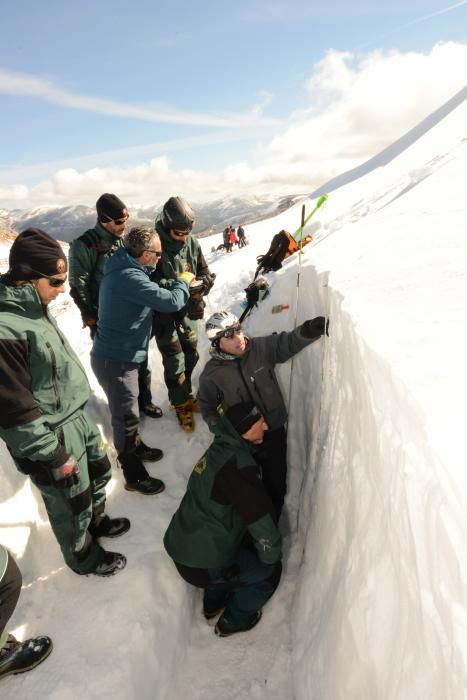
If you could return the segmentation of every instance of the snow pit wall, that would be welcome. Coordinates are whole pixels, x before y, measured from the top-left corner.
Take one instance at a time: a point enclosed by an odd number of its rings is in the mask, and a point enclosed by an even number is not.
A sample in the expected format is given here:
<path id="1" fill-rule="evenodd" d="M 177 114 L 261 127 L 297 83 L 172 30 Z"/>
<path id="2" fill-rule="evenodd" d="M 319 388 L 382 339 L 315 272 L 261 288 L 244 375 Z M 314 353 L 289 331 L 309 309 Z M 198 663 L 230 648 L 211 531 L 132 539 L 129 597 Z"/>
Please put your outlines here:
<path id="1" fill-rule="evenodd" d="M 305 353 L 296 357 L 289 424 L 290 501 L 294 503 L 294 492 L 300 491 L 297 535 L 304 547 L 292 616 L 294 697 L 298 700 L 336 700 L 349 698 L 413 700 L 419 698 L 462 700 L 465 696 L 465 651 L 462 647 L 463 587 L 458 560 L 466 519 L 439 456 L 435 454 L 425 433 L 421 408 L 407 392 L 386 362 L 374 353 L 357 334 L 350 315 L 343 310 L 343 297 L 332 286 L 332 278 L 308 265 L 302 273 L 307 299 L 319 300 L 322 309 L 329 309 L 331 333 L 319 349 L 314 345 L 311 367 Z M 296 467 L 304 464 L 305 474 Z"/>

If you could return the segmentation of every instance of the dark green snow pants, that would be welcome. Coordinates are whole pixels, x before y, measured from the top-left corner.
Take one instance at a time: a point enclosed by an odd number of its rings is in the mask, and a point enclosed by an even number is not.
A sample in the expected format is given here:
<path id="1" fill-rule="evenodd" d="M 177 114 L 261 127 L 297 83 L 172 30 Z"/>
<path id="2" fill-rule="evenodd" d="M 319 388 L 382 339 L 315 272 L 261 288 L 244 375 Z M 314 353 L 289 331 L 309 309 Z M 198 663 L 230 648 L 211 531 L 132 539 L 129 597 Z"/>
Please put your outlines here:
<path id="1" fill-rule="evenodd" d="M 80 478 L 79 483 L 69 488 L 58 488 L 45 468 L 30 474 L 31 479 L 40 491 L 46 508 L 52 529 L 61 548 L 65 561 L 70 568 L 79 573 L 88 573 L 94 569 L 102 554 L 102 549 L 92 538 L 87 529 L 92 520 L 97 524 L 102 517 L 105 507 L 105 488 L 111 476 L 111 467 L 99 429 L 83 411 L 79 411 L 70 421 L 60 427 L 57 432 L 67 451 L 73 454 L 80 465 Z"/>
<path id="2" fill-rule="evenodd" d="M 162 357 L 164 369 L 164 379 L 168 392 L 169 400 L 173 406 L 186 402 L 192 390 L 191 379 L 192 373 L 198 361 L 199 357 L 197 350 L 197 322 L 186 317 L 181 320 L 165 322 L 161 313 L 162 321 L 156 320 L 153 326 L 157 345 Z"/>

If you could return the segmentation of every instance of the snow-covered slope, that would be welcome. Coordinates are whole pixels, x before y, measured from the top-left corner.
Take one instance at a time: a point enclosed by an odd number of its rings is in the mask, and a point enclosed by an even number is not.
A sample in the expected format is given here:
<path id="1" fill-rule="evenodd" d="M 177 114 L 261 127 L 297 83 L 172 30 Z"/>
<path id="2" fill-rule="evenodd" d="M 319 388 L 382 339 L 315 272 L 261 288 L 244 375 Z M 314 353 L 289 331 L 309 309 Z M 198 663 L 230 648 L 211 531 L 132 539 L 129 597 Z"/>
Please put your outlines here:
<path id="1" fill-rule="evenodd" d="M 165 398 L 160 359 L 152 350 L 153 389 L 166 414 L 160 421 L 144 421 L 143 438 L 164 449 L 166 457 L 150 470 L 165 479 L 168 491 L 152 500 L 124 492 L 117 469 L 109 492 L 109 511 L 132 517 L 131 533 L 111 544 L 129 557 L 126 570 L 110 581 L 76 577 L 64 567 L 36 493 L 15 470 L 5 448 L 1 446 L 0 538 L 15 551 L 26 581 L 12 625 L 22 636 L 40 631 L 52 635 L 56 647 L 51 657 L 34 672 L 1 682 L 2 700 L 20 697 L 59 700 L 90 698 L 181 700 L 336 700 L 352 698 L 395 700 L 464 700 L 466 687 L 466 555 L 465 398 L 467 394 L 467 259 L 465 178 L 467 159 L 467 106 L 464 102 L 392 161 L 332 193 L 326 206 L 310 224 L 316 241 L 303 250 L 297 301 L 298 255 L 271 276 L 271 295 L 249 316 L 245 326 L 252 335 L 290 329 L 295 323 L 322 313 L 331 317 L 330 335 L 280 367 L 279 377 L 290 404 L 289 437 L 289 493 L 282 527 L 285 534 L 285 572 L 279 590 L 266 607 L 261 624 L 250 633 L 226 640 L 217 639 L 200 614 L 200 594 L 182 582 L 161 547 L 163 532 L 182 495 L 191 468 L 209 442 L 209 433 L 199 418 L 193 436 L 181 435 Z M 282 228 L 293 231 L 300 223 L 300 204 L 274 218 L 247 228 L 251 245 L 230 255 L 207 252 L 218 280 L 208 299 L 208 312 L 224 307 L 240 313 L 243 289 L 252 278 L 257 254 L 265 251 L 273 234 Z M 82 357 L 96 392 L 90 408 L 109 439 L 109 421 L 105 402 L 88 365 L 89 342 L 68 299 L 57 308 L 58 320 Z M 207 358 L 207 344 L 201 329 L 201 368 Z M 272 305 L 288 302 L 290 310 L 272 315 Z"/>

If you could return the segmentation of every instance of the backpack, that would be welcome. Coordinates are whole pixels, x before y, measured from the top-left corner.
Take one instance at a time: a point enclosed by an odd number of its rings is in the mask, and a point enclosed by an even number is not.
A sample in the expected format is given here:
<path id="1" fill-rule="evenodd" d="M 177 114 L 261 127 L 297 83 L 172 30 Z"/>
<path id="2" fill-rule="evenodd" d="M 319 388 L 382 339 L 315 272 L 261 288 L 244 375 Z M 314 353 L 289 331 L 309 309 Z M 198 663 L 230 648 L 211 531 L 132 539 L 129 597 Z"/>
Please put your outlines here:
<path id="1" fill-rule="evenodd" d="M 255 275 L 255 280 L 260 271 L 267 272 L 276 271 L 282 267 L 283 260 L 299 250 L 299 246 L 291 234 L 284 230 L 282 230 L 277 234 L 273 236 L 269 249 L 265 255 L 261 255 L 257 257 L 258 266 Z"/>

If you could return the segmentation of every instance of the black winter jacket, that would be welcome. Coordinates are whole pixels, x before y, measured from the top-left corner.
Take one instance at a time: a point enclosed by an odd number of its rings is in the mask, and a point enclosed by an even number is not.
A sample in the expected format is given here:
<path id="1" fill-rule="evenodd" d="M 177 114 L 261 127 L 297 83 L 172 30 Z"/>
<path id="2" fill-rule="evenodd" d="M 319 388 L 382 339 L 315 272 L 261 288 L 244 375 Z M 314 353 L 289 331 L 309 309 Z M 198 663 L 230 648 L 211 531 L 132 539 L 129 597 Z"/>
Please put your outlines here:
<path id="1" fill-rule="evenodd" d="M 302 336 L 299 327 L 290 332 L 284 332 L 263 337 L 248 339 L 248 345 L 243 355 L 231 360 L 214 357 L 209 360 L 200 376 L 198 399 L 203 417 L 212 431 L 218 419 L 217 406 L 222 402 L 226 409 L 238 403 L 253 402 L 261 412 L 271 431 L 284 425 L 287 418 L 287 411 L 274 370 L 276 364 L 284 362 L 319 338 L 306 338 Z"/>

